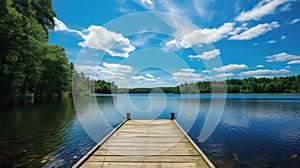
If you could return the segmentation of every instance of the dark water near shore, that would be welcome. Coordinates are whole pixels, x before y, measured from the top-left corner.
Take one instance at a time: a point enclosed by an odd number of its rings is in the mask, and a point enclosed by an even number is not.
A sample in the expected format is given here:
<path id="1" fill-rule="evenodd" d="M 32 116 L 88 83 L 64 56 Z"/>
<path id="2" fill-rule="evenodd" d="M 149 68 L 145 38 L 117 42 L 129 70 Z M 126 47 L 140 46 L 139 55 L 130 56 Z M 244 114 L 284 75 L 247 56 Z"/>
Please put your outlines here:
<path id="1" fill-rule="evenodd" d="M 0 167 L 69 167 L 77 161 L 89 150 L 123 120 L 126 112 L 131 112 L 132 117 L 143 118 L 168 118 L 171 111 L 176 113 L 177 121 L 188 133 L 191 137 L 217 167 L 299 167 L 300 163 L 300 140 L 300 95 L 260 94 L 228 94 L 220 121 L 211 136 L 203 142 L 199 142 L 198 138 L 204 122 L 209 112 L 212 103 L 210 95 L 158 95 L 136 94 L 129 97 L 131 103 L 127 103 L 126 95 L 98 95 L 85 98 L 79 102 L 75 101 L 77 113 L 70 98 L 59 102 L 48 104 L 17 106 L 11 109 L 0 109 Z M 220 99 L 225 95 L 220 95 L 215 99 Z M 92 104 L 96 102 L 97 107 Z"/>

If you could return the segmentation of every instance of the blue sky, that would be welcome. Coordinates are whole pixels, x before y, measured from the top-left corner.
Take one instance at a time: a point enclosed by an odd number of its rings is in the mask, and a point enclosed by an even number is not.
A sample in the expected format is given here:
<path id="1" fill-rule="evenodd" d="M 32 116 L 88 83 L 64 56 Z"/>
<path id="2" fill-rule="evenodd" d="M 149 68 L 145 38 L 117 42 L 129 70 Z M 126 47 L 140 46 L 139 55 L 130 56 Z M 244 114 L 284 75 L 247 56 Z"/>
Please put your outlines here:
<path id="1" fill-rule="evenodd" d="M 121 87 L 140 87 L 173 86 L 185 82 L 191 82 L 237 78 L 256 77 L 268 77 L 298 75 L 300 71 L 300 49 L 299 45 L 300 33 L 300 0 L 225 0 L 221 1 L 209 0 L 192 0 L 188 1 L 178 0 L 120 0 L 110 1 L 88 0 L 84 1 L 58 0 L 53 0 L 53 6 L 56 12 L 55 30 L 50 31 L 50 43 L 63 46 L 70 61 L 74 62 L 78 71 L 82 71 L 93 78 L 116 82 Z"/>

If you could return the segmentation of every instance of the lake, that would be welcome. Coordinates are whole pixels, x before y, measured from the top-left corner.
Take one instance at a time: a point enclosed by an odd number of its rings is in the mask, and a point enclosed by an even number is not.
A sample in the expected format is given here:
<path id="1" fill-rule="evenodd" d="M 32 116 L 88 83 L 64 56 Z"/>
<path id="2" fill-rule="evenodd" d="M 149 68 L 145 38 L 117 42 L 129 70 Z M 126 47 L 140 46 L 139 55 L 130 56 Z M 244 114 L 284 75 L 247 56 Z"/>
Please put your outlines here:
<path id="1" fill-rule="evenodd" d="M 16 106 L 10 109 L 1 109 L 0 116 L 0 149 L 0 167 L 70 167 L 103 138 L 115 127 L 125 119 L 125 114 L 130 111 L 132 118 L 169 118 L 171 112 L 175 112 L 176 120 L 217 167 L 299 167 L 300 163 L 299 157 L 300 153 L 300 95 L 296 94 L 217 94 L 212 98 L 210 94 L 192 95 L 152 94 L 135 94 L 129 95 L 122 94 L 118 95 L 99 95 L 85 96 L 73 102 L 70 98 L 55 103 L 47 104 Z M 205 127 L 213 130 L 203 130 L 206 121 L 208 123 Z"/>

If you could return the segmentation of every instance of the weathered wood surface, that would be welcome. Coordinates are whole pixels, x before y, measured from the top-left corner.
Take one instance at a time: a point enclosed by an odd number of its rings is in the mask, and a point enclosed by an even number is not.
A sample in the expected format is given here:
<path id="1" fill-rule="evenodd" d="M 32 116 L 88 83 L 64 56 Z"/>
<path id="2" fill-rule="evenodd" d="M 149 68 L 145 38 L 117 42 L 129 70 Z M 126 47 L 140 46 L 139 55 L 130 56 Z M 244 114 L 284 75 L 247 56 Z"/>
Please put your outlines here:
<path id="1" fill-rule="evenodd" d="M 133 167 L 153 168 L 158 167 L 186 168 L 187 167 L 195 168 L 202 167 L 214 167 L 212 163 L 207 158 L 199 148 L 191 141 L 177 124 L 176 121 L 164 119 L 146 120 L 141 120 L 135 119 L 133 120 L 128 120 L 115 132 L 100 146 L 82 160 L 80 164 L 76 164 L 75 167 L 79 166 L 85 168 L 104 167 L 110 168 Z"/>

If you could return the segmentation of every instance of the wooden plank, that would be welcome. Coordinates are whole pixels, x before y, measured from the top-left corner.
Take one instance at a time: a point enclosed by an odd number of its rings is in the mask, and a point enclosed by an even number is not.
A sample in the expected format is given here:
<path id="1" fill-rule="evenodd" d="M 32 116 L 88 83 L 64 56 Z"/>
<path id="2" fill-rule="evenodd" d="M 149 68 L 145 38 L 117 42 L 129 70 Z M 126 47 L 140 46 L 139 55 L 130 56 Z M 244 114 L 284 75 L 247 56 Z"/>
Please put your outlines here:
<path id="1" fill-rule="evenodd" d="M 164 132 L 173 131 L 177 131 L 179 130 L 175 127 L 168 127 L 170 128 L 163 126 L 156 126 L 154 127 L 155 129 L 148 128 L 148 127 L 152 127 L 152 126 L 145 127 L 141 126 L 131 126 L 133 127 L 129 126 L 131 127 L 126 127 L 122 128 L 121 132 L 122 131 L 137 132 L 143 132 L 147 131 L 152 132 Z"/>
<path id="2" fill-rule="evenodd" d="M 132 151 L 114 150 L 110 151 L 104 150 L 98 150 L 93 154 L 98 156 L 109 155 L 118 155 L 135 156 L 153 155 L 158 155 L 163 156 L 167 155 L 172 156 L 189 156 L 195 154 L 193 155 L 198 155 L 198 153 L 193 150 L 189 149 L 190 150 L 179 151 L 181 150 L 164 150 L 158 151 L 160 150 L 156 150 L 148 151 L 150 150 L 145 151 L 139 150 Z"/>
<path id="3" fill-rule="evenodd" d="M 167 124 L 173 123 L 170 121 L 172 120 L 165 119 L 133 119 L 135 120 L 130 120 L 129 119 L 128 124 L 138 124 L 142 123 L 143 124 L 147 123 L 152 125 Z"/>
<path id="4" fill-rule="evenodd" d="M 159 130 L 145 130 L 141 129 L 131 130 L 127 130 L 123 129 L 119 131 L 118 131 L 116 135 L 122 134 L 125 135 L 125 134 L 132 135 L 135 133 L 139 134 L 143 134 L 148 133 L 149 135 L 153 134 L 151 135 L 171 135 L 175 136 L 174 135 L 178 136 L 179 135 L 183 137 L 185 135 L 181 134 L 178 130 L 169 130 L 165 131 Z"/>
<path id="5" fill-rule="evenodd" d="M 137 147 L 141 149 L 148 149 L 154 147 L 159 148 L 157 149 L 161 149 L 165 147 L 166 147 L 169 149 L 176 149 L 181 150 L 187 148 L 194 148 L 191 144 L 187 142 L 182 141 L 178 143 L 157 143 L 153 142 L 147 143 L 106 143 L 102 145 L 100 149 L 108 150 L 112 150 L 115 148 L 125 150 L 125 148 L 129 148 L 133 149 L 135 147 Z M 132 146 L 133 148 L 131 148 Z"/>
<path id="6" fill-rule="evenodd" d="M 88 168 L 93 168 L 97 167 L 106 168 L 125 168 L 123 167 L 132 168 L 170 168 L 195 168 L 204 167 L 202 168 L 208 167 L 204 164 L 198 163 L 125 163 L 107 162 L 88 162 L 81 167 Z"/>
<path id="7" fill-rule="evenodd" d="M 150 120 L 142 119 L 134 119 L 132 120 L 128 120 L 111 135 L 99 146 L 91 152 L 84 156 L 87 159 L 81 162 L 84 164 L 76 164 L 76 166 L 89 167 L 106 167 L 110 168 L 121 167 L 141 167 L 145 168 L 150 167 L 181 167 L 214 167 L 208 159 L 200 149 L 198 149 L 188 136 L 184 132 L 181 127 L 177 124 L 175 120 L 159 119 Z"/>
<path id="8" fill-rule="evenodd" d="M 94 153 L 101 145 L 105 143 L 108 139 L 109 138 L 120 128 L 121 128 L 122 124 L 123 126 L 127 120 L 125 120 L 121 123 L 111 132 L 102 140 L 94 147 L 85 155 L 74 165 L 71 167 L 79 167 Z"/>
<path id="9" fill-rule="evenodd" d="M 107 146 L 105 145 L 95 152 L 94 155 L 175 155 L 173 156 L 180 155 L 198 155 L 198 153 L 193 146 L 189 143 L 180 143 L 173 145 L 168 145 L 165 143 L 163 143 L 167 145 L 161 145 L 161 143 L 152 143 L 152 145 L 143 145 L 132 143 L 128 143 L 130 144 L 122 145 L 118 144 L 120 145 Z"/>
<path id="10" fill-rule="evenodd" d="M 175 146 L 173 145 L 182 146 L 188 146 L 186 147 L 193 146 L 188 142 L 181 142 L 170 144 L 162 143 L 158 143 L 150 142 L 146 144 L 140 143 L 118 143 L 106 142 L 108 143 L 104 143 L 102 146 L 102 147 L 109 146 L 151 146 L 149 147 L 154 146 L 162 147 L 167 146 Z"/>
<path id="11" fill-rule="evenodd" d="M 146 148 L 151 147 L 172 147 L 173 149 L 184 148 L 193 148 L 192 144 L 191 144 L 188 142 L 171 143 L 170 144 L 166 143 L 158 143 L 150 142 L 146 144 L 144 143 L 106 143 L 102 145 L 100 149 L 104 148 L 115 147 L 129 147 L 127 146 L 136 147 L 142 147 Z"/>
<path id="12" fill-rule="evenodd" d="M 122 137 L 126 138 L 131 137 L 182 137 L 182 138 L 185 136 L 176 134 L 176 132 L 172 133 L 172 134 L 168 132 L 169 133 L 161 134 L 163 133 L 147 132 L 133 132 L 129 134 L 130 133 L 119 132 L 114 135 L 117 137 Z"/>
<path id="13" fill-rule="evenodd" d="M 205 161 L 208 165 L 210 167 L 214 168 L 215 166 L 213 164 L 207 157 L 204 153 L 192 140 L 185 132 L 175 120 L 174 121 L 174 122 L 178 127 L 185 135 L 186 137 L 195 148 L 199 153 L 201 156 Z"/>
<path id="14" fill-rule="evenodd" d="M 115 142 L 122 143 L 126 143 L 130 142 L 135 143 L 148 143 L 152 142 L 161 143 L 168 143 L 185 142 L 190 142 L 186 139 L 182 139 L 181 137 L 177 138 L 177 137 L 146 137 L 135 137 L 127 138 L 111 137 L 109 141 L 113 143 L 117 143 Z"/>
<path id="15" fill-rule="evenodd" d="M 160 162 L 174 163 L 191 162 L 196 162 L 203 161 L 203 158 L 199 157 L 199 155 L 185 156 L 175 156 L 177 157 L 167 155 L 163 156 L 146 156 L 148 155 L 142 156 L 126 156 L 118 155 L 110 156 L 112 155 L 104 156 L 100 156 L 94 155 L 90 157 L 88 161 L 93 162 L 103 162 L 105 159 L 105 162 L 137 162 L 141 163 L 146 162 L 151 162 L 155 163 Z"/>

